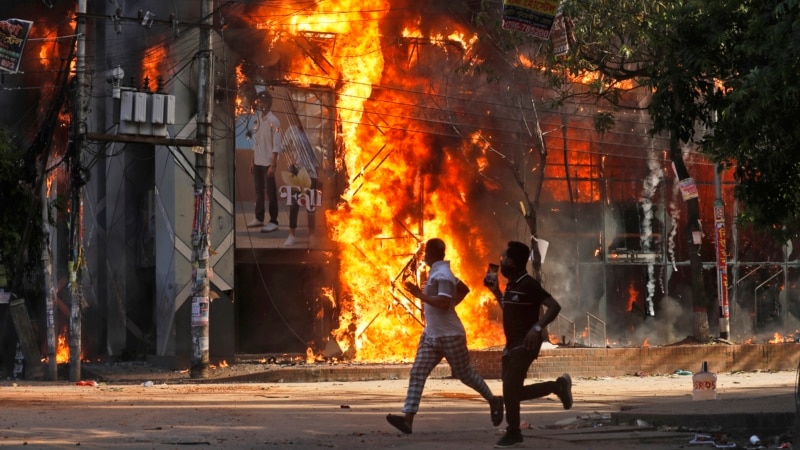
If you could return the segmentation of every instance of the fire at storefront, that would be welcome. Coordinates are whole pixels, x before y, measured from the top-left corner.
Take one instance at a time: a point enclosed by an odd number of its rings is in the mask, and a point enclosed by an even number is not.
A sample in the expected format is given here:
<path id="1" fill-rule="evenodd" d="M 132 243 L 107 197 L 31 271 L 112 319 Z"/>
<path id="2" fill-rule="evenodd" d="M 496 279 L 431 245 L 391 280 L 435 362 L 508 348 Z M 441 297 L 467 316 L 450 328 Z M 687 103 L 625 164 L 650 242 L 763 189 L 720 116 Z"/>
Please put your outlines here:
<path id="1" fill-rule="evenodd" d="M 404 279 L 425 277 L 416 257 L 422 242 L 433 236 L 445 239 L 454 271 L 474 289 L 459 309 L 471 348 L 484 349 L 503 345 L 499 307 L 480 285 L 487 263 L 496 262 L 507 240 L 530 242 L 530 233 L 519 207 L 527 199 L 535 200 L 545 285 L 563 305 L 562 316 L 551 330 L 551 342 L 574 346 L 639 346 L 672 344 L 692 334 L 692 303 L 683 200 L 662 138 L 648 136 L 649 118 L 638 109 L 614 111 L 614 128 L 600 133 L 594 127 L 598 105 L 573 102 L 555 105 L 556 96 L 532 62 L 536 47 L 501 52 L 472 25 L 476 2 L 344 1 L 324 2 L 245 2 L 220 5 L 214 13 L 214 124 L 215 182 L 212 241 L 214 268 L 209 316 L 211 358 L 231 360 L 237 354 L 297 354 L 310 360 L 407 361 L 413 356 L 421 326 L 420 306 L 401 288 Z M 168 138 L 189 138 L 194 131 L 196 29 L 189 26 L 199 15 L 193 8 L 174 11 L 157 2 L 119 3 L 90 12 L 94 102 L 92 133 L 136 135 L 140 141 L 95 141 L 86 201 L 86 250 L 84 357 L 149 357 L 168 365 L 183 366 L 188 353 L 191 312 L 192 147 L 143 141 L 155 132 L 127 120 L 119 111 L 126 95 L 166 95 L 174 101 L 174 116 L 164 128 Z M 791 243 L 775 245 L 768 238 L 733 228 L 728 243 L 732 340 L 768 339 L 795 329 L 798 256 Z M 263 91 L 271 96 L 286 150 L 277 164 L 278 229 L 268 233 L 247 225 L 254 217 L 254 187 L 251 173 L 253 101 Z M 718 321 L 713 233 L 714 166 L 687 147 L 686 160 L 701 198 L 703 279 L 712 330 Z M 728 227 L 734 225 L 733 181 L 723 173 L 722 191 Z M 66 303 L 63 269 L 54 277 L 60 306 Z M 647 101 L 645 93 L 633 90 L 628 103 L 639 108 Z M 43 306 L 33 307 L 40 330 L 44 331 Z M 59 191 L 69 190 L 67 175 L 61 174 Z M 149 27 L 138 9 L 155 16 Z M 62 307 L 55 323 L 67 323 Z M 142 36 L 132 47 L 120 44 Z M 11 82 L 26 84 L 20 74 Z"/>

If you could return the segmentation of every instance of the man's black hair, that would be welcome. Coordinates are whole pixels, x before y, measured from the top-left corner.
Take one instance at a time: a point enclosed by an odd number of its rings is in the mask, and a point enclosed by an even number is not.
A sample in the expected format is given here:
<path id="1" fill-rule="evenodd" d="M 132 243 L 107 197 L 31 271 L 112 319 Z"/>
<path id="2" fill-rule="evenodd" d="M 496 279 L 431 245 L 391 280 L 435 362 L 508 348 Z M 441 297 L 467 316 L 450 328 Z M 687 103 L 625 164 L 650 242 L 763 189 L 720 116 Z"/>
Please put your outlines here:
<path id="1" fill-rule="evenodd" d="M 525 244 L 521 242 L 517 241 L 509 241 L 507 245 L 507 249 L 506 254 L 509 259 L 519 268 L 525 268 L 530 254 L 530 248 Z"/>
<path id="2" fill-rule="evenodd" d="M 426 252 L 435 259 L 438 260 L 444 259 L 446 245 L 445 245 L 444 241 L 438 238 L 431 238 L 426 243 Z"/>
<path id="3" fill-rule="evenodd" d="M 273 99 L 272 95 L 266 90 L 259 92 L 256 99 L 256 104 L 257 108 L 262 109 L 268 110 L 272 108 Z"/>

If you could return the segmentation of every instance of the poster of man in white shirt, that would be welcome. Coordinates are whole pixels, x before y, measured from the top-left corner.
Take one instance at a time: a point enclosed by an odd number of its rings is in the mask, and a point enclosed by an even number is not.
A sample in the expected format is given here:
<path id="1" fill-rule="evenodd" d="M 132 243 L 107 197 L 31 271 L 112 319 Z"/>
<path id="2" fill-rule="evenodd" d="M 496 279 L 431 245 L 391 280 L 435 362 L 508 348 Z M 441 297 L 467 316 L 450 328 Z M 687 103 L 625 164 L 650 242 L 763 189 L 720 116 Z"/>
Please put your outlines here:
<path id="1" fill-rule="evenodd" d="M 334 119 L 333 96 L 332 91 L 288 86 L 253 86 L 248 95 L 243 95 L 236 121 L 236 248 L 322 249 L 329 247 L 324 224 L 324 210 L 334 206 L 335 196 L 323 188 L 333 186 Z"/>

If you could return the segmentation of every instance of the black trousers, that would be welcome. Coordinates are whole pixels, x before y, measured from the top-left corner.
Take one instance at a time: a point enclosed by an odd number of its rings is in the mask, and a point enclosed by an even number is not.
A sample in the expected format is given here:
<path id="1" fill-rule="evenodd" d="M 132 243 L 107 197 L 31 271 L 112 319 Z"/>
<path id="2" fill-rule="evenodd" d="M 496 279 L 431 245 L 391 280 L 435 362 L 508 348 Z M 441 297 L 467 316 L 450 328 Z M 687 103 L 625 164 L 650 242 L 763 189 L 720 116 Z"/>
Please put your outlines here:
<path id="1" fill-rule="evenodd" d="M 269 221 L 278 225 L 278 204 L 276 178 L 268 175 L 269 166 L 263 166 L 255 165 L 253 171 L 255 192 L 256 196 L 255 205 L 255 218 L 263 223 L 265 216 L 265 199 L 268 203 Z"/>
<path id="2" fill-rule="evenodd" d="M 556 381 L 543 382 L 527 385 L 523 385 L 530 366 L 539 355 L 539 348 L 532 350 L 519 347 L 510 351 L 506 351 L 502 358 L 502 372 L 503 392 L 507 427 L 506 432 L 516 433 L 520 432 L 520 402 L 543 397 L 556 392 L 557 386 Z"/>
<path id="3" fill-rule="evenodd" d="M 293 203 L 289 208 L 289 225 L 290 229 L 296 229 L 297 227 L 298 215 L 301 207 L 296 200 Z M 309 234 L 312 234 L 315 228 L 315 211 L 308 211 L 308 224 Z M 317 178 L 311 178 L 311 184 L 310 189 L 315 190 L 319 188 L 319 187 Z M 297 193 L 298 188 L 293 188 L 293 194 Z"/>

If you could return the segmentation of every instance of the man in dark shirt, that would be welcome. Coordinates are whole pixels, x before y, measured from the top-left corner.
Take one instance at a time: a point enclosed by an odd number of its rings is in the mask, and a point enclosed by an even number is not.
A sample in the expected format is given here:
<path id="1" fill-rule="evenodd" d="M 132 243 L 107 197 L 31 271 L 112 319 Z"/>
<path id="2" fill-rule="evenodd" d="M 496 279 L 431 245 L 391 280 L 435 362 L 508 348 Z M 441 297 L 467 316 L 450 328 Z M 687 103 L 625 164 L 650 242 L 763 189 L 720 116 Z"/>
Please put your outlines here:
<path id="1" fill-rule="evenodd" d="M 503 325 L 506 342 L 502 358 L 502 377 L 507 427 L 505 435 L 496 443 L 495 448 L 504 448 L 515 447 L 523 442 L 520 426 L 520 402 L 545 396 L 554 393 L 559 397 L 565 409 L 570 409 L 573 403 L 570 376 L 566 373 L 553 381 L 524 385 L 528 370 L 533 361 L 538 357 L 543 341 L 546 337 L 546 327 L 557 318 L 561 308 L 559 304 L 541 285 L 536 279 L 529 275 L 526 268 L 530 253 L 529 247 L 522 242 L 510 241 L 503 253 L 500 265 L 500 273 L 508 280 L 504 294 L 499 288 L 496 278 L 487 278 L 485 284 L 494 294 L 503 309 Z M 540 310 L 543 305 L 547 309 L 540 318 Z"/>

